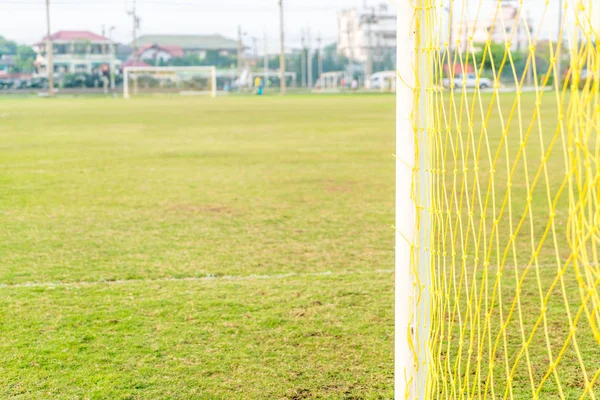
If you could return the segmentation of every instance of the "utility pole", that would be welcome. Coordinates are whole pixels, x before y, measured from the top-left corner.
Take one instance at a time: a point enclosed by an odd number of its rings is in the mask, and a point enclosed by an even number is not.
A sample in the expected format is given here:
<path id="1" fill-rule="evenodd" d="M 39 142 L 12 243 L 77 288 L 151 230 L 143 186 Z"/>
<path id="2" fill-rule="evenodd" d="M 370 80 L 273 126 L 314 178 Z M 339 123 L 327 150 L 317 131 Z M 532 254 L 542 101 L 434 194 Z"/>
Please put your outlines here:
<path id="1" fill-rule="evenodd" d="M 265 89 L 266 89 L 268 81 L 268 74 L 269 68 L 268 63 L 269 59 L 268 52 L 268 38 L 266 32 L 264 32 L 264 83 L 263 85 Z"/>
<path id="2" fill-rule="evenodd" d="M 352 82 L 354 78 L 354 33 L 355 27 L 353 26 L 347 33 L 348 41 L 350 52 L 348 71 L 349 73 L 349 82 L 347 82 L 347 84 Z"/>
<path id="3" fill-rule="evenodd" d="M 323 56 L 322 58 L 321 36 L 319 35 L 316 40 L 317 40 L 318 52 L 318 79 L 320 88 L 322 89 L 323 85 L 323 83 L 321 79 L 323 72 Z"/>
<path id="4" fill-rule="evenodd" d="M 372 31 L 371 26 L 375 19 L 374 8 L 370 7 L 372 13 L 367 15 L 367 53 L 365 69 L 365 80 L 369 79 L 373 72 L 372 59 Z M 365 3 L 366 6 L 366 0 Z"/>
<path id="5" fill-rule="evenodd" d="M 310 27 L 308 27 L 307 30 L 307 84 L 308 88 L 312 88 L 313 84 L 312 73 L 312 57 L 311 38 Z"/>
<path id="6" fill-rule="evenodd" d="M 128 12 L 128 15 L 132 16 L 132 21 L 133 25 L 132 34 L 133 39 L 132 44 L 132 56 L 133 60 L 137 60 L 137 52 L 138 48 L 137 43 L 137 32 L 139 28 L 140 24 L 140 19 L 138 16 L 136 6 L 136 0 L 133 0 L 132 10 Z"/>
<path id="7" fill-rule="evenodd" d="M 302 30 L 301 33 L 301 75 L 302 75 L 301 79 L 301 83 L 302 87 L 306 87 L 306 52 L 305 54 L 306 48 L 306 43 L 304 30 Z"/>
<path id="8" fill-rule="evenodd" d="M 110 66 L 110 87 L 113 92 L 115 89 L 115 83 L 114 66 L 112 60 L 114 60 L 115 56 L 115 48 L 114 43 L 112 39 L 112 34 L 115 29 L 115 26 L 111 26 L 108 31 L 108 36 L 110 43 L 109 42 L 111 59 Z"/>
<path id="9" fill-rule="evenodd" d="M 101 69 L 101 74 L 103 86 L 104 94 L 108 94 L 108 90 L 110 85 L 110 79 L 107 81 L 102 68 Z M 101 48 L 101 49 L 103 61 L 104 62 L 106 58 L 106 45 L 102 43 Z M 102 24 L 101 27 L 101 36 L 104 38 L 106 35 L 106 25 Z M 109 62 L 109 72 L 112 65 L 110 64 L 113 64 Z"/>
<path id="10" fill-rule="evenodd" d="M 531 51 L 529 52 L 529 57 L 531 58 L 529 61 L 529 66 L 526 73 L 526 82 L 528 86 L 533 86 L 534 76 L 534 72 L 535 62 L 534 64 L 535 53 Z M 522 24 L 524 25 L 520 25 L 516 28 L 521 34 L 521 32 L 526 30 L 526 24 Z M 533 28 L 532 30 L 532 36 L 534 35 Z M 519 39 L 519 43 L 521 42 Z M 525 36 L 526 38 L 526 33 Z"/>
<path id="11" fill-rule="evenodd" d="M 237 54 L 237 61 L 238 79 L 241 78 L 242 72 L 242 54 L 243 50 L 242 35 L 242 30 L 241 26 L 238 26 L 238 33 Z"/>
<path id="12" fill-rule="evenodd" d="M 283 4 L 283 0 L 279 0 L 280 27 L 280 88 L 281 94 L 285 94 L 286 90 L 285 62 L 284 39 L 284 23 Z"/>
<path id="13" fill-rule="evenodd" d="M 559 11 L 558 30 L 557 39 L 556 62 L 556 71 L 555 78 L 556 82 L 560 85 L 562 77 L 561 70 L 561 60 L 562 40 L 562 36 L 563 14 L 563 0 L 559 0 Z"/>
<path id="14" fill-rule="evenodd" d="M 449 17 L 449 32 L 448 55 L 448 72 L 450 73 L 450 77 L 454 77 L 454 48 L 453 37 L 454 33 L 453 20 L 453 0 L 450 0 L 449 9 L 448 7 Z"/>
<path id="15" fill-rule="evenodd" d="M 46 8 L 47 30 L 46 48 L 47 56 L 48 84 L 49 86 L 49 97 L 52 97 L 54 94 L 54 77 L 53 54 L 53 44 L 51 36 L 50 13 L 50 0 L 46 0 Z"/>

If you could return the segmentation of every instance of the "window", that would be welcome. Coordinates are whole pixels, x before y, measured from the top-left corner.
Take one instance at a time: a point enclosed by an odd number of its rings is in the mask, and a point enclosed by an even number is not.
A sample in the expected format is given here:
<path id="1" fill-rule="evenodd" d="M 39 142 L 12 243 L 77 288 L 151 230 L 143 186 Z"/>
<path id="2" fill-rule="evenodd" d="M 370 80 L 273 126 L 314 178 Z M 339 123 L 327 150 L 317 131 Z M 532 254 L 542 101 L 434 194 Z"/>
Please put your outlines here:
<path id="1" fill-rule="evenodd" d="M 59 55 L 64 54 L 68 54 L 68 45 L 66 44 L 54 44 L 53 47 L 53 51 L 54 53 Z"/>
<path id="2" fill-rule="evenodd" d="M 87 53 L 87 44 L 85 43 L 75 43 L 74 46 L 74 53 L 77 54 L 83 54 Z"/>
<path id="3" fill-rule="evenodd" d="M 100 44 L 92 44 L 90 49 L 90 53 L 93 54 L 102 54 L 102 47 L 104 47 Z"/>

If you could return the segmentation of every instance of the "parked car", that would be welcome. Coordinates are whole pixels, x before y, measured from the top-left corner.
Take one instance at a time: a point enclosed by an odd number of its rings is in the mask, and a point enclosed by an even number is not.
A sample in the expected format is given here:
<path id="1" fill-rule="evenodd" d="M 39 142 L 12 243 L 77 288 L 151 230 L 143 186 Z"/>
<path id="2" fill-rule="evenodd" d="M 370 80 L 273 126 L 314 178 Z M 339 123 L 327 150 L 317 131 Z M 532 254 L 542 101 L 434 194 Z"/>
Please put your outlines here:
<path id="1" fill-rule="evenodd" d="M 14 82 L 10 79 L 0 79 L 0 89 L 9 89 L 12 87 L 13 83 Z"/>
<path id="2" fill-rule="evenodd" d="M 477 81 L 477 75 L 474 73 L 470 73 L 465 75 L 464 82 L 464 88 L 474 88 L 479 87 L 480 89 L 484 89 L 492 87 L 492 83 L 490 79 L 483 77 L 479 77 L 479 84 Z M 463 75 L 458 74 L 454 76 L 453 82 L 455 88 L 463 88 Z M 450 87 L 450 79 L 444 79 L 443 82 L 444 87 Z"/>

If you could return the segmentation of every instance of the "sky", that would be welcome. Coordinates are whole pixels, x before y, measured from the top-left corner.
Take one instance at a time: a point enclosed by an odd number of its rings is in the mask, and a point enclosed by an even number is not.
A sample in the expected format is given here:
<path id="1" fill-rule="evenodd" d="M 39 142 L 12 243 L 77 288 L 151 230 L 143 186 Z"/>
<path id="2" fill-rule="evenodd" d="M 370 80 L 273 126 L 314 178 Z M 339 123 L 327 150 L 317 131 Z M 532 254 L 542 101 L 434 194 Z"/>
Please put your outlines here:
<path id="1" fill-rule="evenodd" d="M 252 37 L 256 37 L 260 53 L 264 47 L 264 34 L 270 52 L 277 51 L 279 44 L 279 22 L 277 0 L 137 0 L 137 10 L 141 20 L 140 34 L 211 34 L 218 33 L 231 38 L 236 38 L 239 24 L 245 34 L 245 46 L 252 46 Z M 133 7 L 133 0 L 51 0 L 51 27 L 53 32 L 59 30 L 89 30 L 101 34 L 103 25 L 107 27 L 114 26 L 112 39 L 124 43 L 131 43 L 132 18 L 126 13 Z M 316 37 L 320 35 L 324 44 L 335 42 L 337 35 L 337 12 L 342 9 L 362 6 L 365 1 L 370 5 L 386 3 L 392 6 L 399 0 L 285 0 L 286 48 L 299 48 L 301 41 L 301 30 L 310 27 L 313 46 L 316 46 Z M 46 27 L 45 0 L 0 0 L 0 35 L 22 43 L 33 44 L 44 36 Z M 481 1 L 486 10 L 493 10 L 497 0 L 459 0 L 454 0 L 457 8 L 465 1 L 473 17 L 477 5 Z M 523 0 L 534 21 L 539 21 L 545 0 Z M 549 10 L 545 21 L 557 21 L 558 0 L 550 0 Z"/>
<path id="2" fill-rule="evenodd" d="M 275 50 L 279 45 L 279 18 L 277 0 L 137 0 L 137 10 L 141 19 L 140 34 L 178 33 L 183 34 L 208 34 L 219 33 L 232 38 L 237 38 L 238 24 L 242 26 L 247 47 L 252 44 L 252 37 L 259 37 L 259 47 L 263 47 L 263 38 L 266 33 L 269 48 Z M 102 26 L 114 26 L 113 39 L 121 42 L 130 43 L 132 36 L 132 21 L 126 12 L 132 8 L 133 0 L 51 0 L 51 27 L 53 32 L 59 30 L 90 30 L 101 34 Z M 311 37 L 316 45 L 316 38 L 320 33 L 324 43 L 335 42 L 337 35 L 337 11 L 355 6 L 362 6 L 364 0 L 284 0 L 285 10 L 286 42 L 289 47 L 300 47 L 301 29 L 311 26 Z M 0 35 L 23 43 L 32 44 L 38 41 L 45 35 L 45 0 L 0 0 Z"/>

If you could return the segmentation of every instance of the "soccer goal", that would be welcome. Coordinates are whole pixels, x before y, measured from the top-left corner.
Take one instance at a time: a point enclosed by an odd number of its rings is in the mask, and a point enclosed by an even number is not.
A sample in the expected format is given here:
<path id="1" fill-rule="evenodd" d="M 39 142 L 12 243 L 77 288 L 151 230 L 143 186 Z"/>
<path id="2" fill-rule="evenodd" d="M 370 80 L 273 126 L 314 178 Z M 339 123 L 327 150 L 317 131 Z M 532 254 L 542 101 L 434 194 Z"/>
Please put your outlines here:
<path id="1" fill-rule="evenodd" d="M 348 84 L 349 80 L 349 76 L 347 72 L 343 71 L 329 71 L 321 74 L 318 79 L 319 85 L 321 89 L 337 89 L 344 86 Z"/>
<path id="2" fill-rule="evenodd" d="M 397 5 L 396 165 L 395 398 L 403 399 L 600 399 L 600 0 L 513 1 L 489 0 L 398 0 Z"/>
<path id="3" fill-rule="evenodd" d="M 217 93 L 217 79 L 216 68 L 212 66 L 186 67 L 149 67 L 133 66 L 124 68 L 123 77 L 123 92 L 124 98 L 129 98 L 136 95 L 168 94 L 191 95 L 208 95 L 215 97 Z"/>

